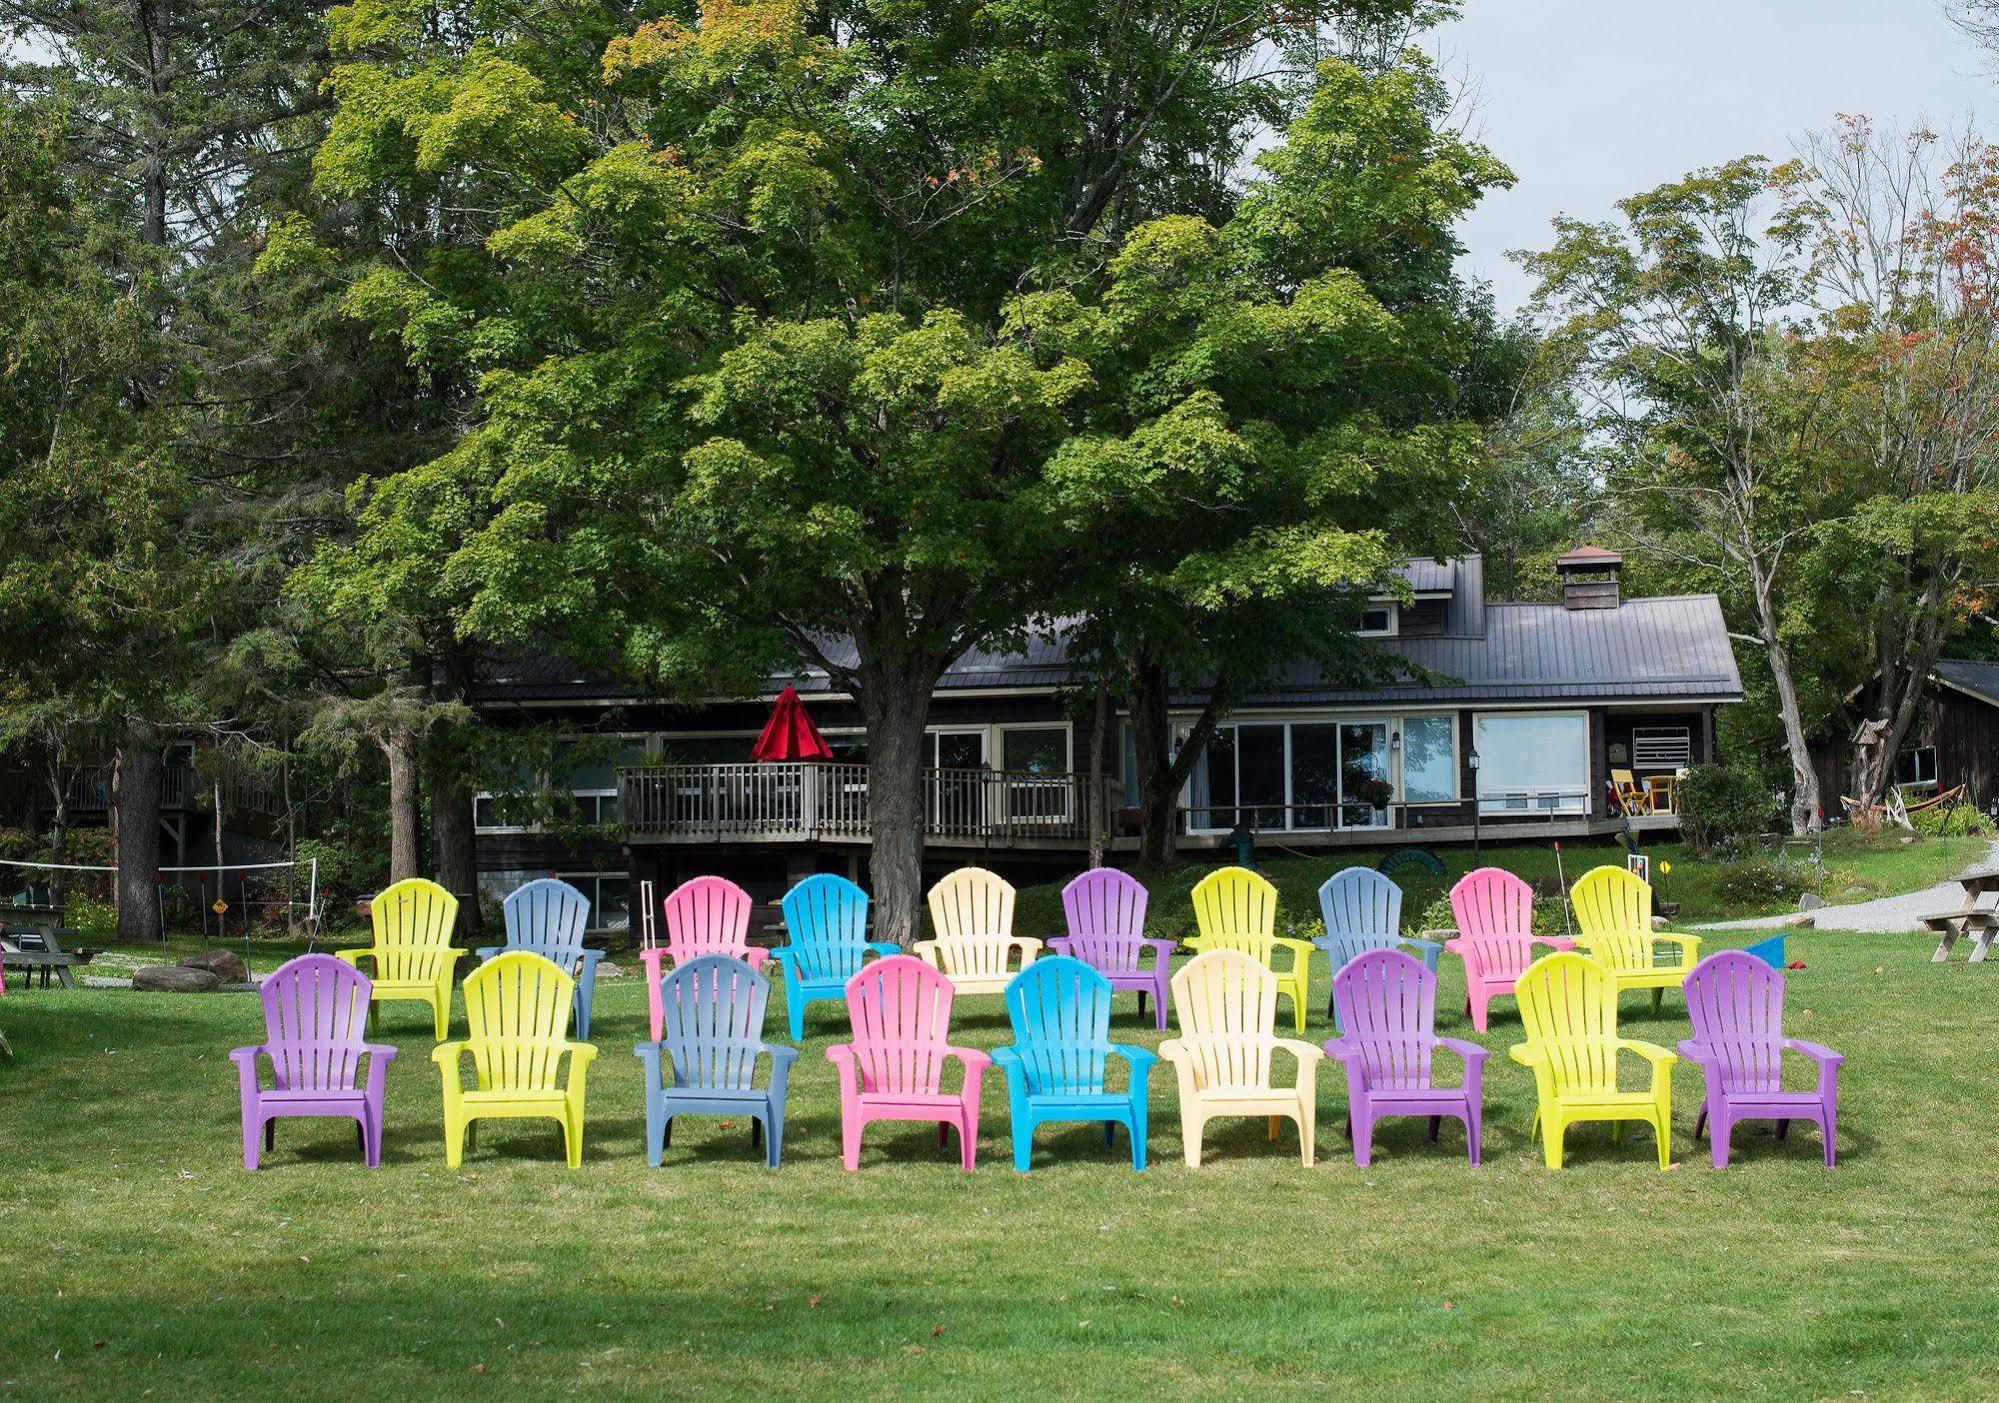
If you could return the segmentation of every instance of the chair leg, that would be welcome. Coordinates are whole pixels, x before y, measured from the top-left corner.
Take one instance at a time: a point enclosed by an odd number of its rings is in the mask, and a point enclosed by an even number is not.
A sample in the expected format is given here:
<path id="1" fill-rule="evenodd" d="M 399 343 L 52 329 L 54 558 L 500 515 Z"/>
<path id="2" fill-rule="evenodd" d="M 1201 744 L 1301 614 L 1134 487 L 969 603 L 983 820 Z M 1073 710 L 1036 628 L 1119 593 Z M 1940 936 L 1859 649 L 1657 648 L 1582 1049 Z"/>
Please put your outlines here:
<path id="1" fill-rule="evenodd" d="M 379 1168 L 381 1163 L 383 1128 L 378 1111 L 371 1111 L 363 1122 L 364 1130 L 364 1162 L 368 1168 Z"/>
<path id="2" fill-rule="evenodd" d="M 938 1141 L 940 1150 L 948 1145 L 949 1122 L 939 1121 L 938 1126 Z"/>
<path id="3" fill-rule="evenodd" d="M 843 1116 L 842 1141 L 843 1162 L 845 1168 L 850 1171 L 857 1171 L 859 1167 L 862 1129 L 857 1116 L 850 1112 Z"/>
<path id="4" fill-rule="evenodd" d="M 259 1148 L 262 1137 L 259 1122 L 259 1113 L 251 1107 L 245 1107 L 243 1115 L 243 1157 L 245 1170 L 256 1171 L 259 1163 Z"/>
<path id="5" fill-rule="evenodd" d="M 1442 1117 L 1432 1115 L 1429 1119 L 1428 1138 L 1433 1143 L 1438 1142 Z"/>
<path id="6" fill-rule="evenodd" d="M 1205 1123 L 1203 1119 L 1194 1119 L 1183 1115 L 1182 1128 L 1184 1160 L 1187 1166 L 1193 1168 L 1200 1167 L 1202 1159 L 1202 1139 Z"/>
<path id="7" fill-rule="evenodd" d="M 765 1148 L 766 1168 L 773 1170 L 781 1167 L 783 1131 L 782 1111 L 780 1107 L 772 1115 L 765 1132 Z"/>
<path id="8" fill-rule="evenodd" d="M 1012 1127 L 1014 1165 L 1017 1173 L 1026 1173 L 1031 1171 L 1032 1155 L 1032 1137 L 1033 1123 L 1023 1117 L 1014 1121 Z"/>
<path id="9" fill-rule="evenodd" d="M 437 1041 L 442 1042 L 447 1039 L 449 1032 L 449 1019 L 450 997 L 448 989 L 433 1005 L 434 1021 Z"/>
<path id="10" fill-rule="evenodd" d="M 1651 992 L 1651 1001 L 1652 1013 L 1655 1018 L 1660 1015 L 1663 993 L 1663 988 L 1654 987 Z"/>
<path id="11" fill-rule="evenodd" d="M 568 1167 L 572 1170 L 581 1169 L 583 1157 L 583 1139 L 584 1123 L 581 1107 L 568 1109 L 562 1121 L 564 1142 Z"/>
<path id="12" fill-rule="evenodd" d="M 1356 1166 L 1363 1169 L 1371 1166 L 1371 1160 L 1374 1119 L 1371 1114 L 1364 1113 L 1357 1115 L 1350 1115 L 1347 1122 L 1349 1135 L 1352 1141 L 1354 1157 Z"/>
<path id="13" fill-rule="evenodd" d="M 974 1170 L 978 1139 L 976 1123 L 969 1124 L 961 1124 L 957 1127 L 959 1131 L 961 1168 L 968 1173 Z"/>
<path id="14" fill-rule="evenodd" d="M 1132 1120 L 1128 1126 L 1134 1172 L 1144 1172 L 1147 1162 L 1147 1132 L 1146 1109 L 1143 1102 L 1136 1102 L 1133 1107 Z"/>
<path id="15" fill-rule="evenodd" d="M 1711 1165 L 1717 1169 L 1726 1168 L 1731 1156 L 1732 1122 L 1719 1112 L 1712 1117 L 1710 1128 Z"/>
<path id="16" fill-rule="evenodd" d="M 276 1117 L 272 1117 L 265 1120 L 264 1125 L 264 1147 L 266 1151 L 274 1150 Z"/>
<path id="17" fill-rule="evenodd" d="M 1147 1008 L 1148 993 L 1145 989 L 1137 990 L 1138 1011 L 1142 1019 L 1146 1015 Z"/>
<path id="18" fill-rule="evenodd" d="M 1786 1141 L 1790 1123 L 1789 1119 L 1778 1119 L 1776 1126 L 1776 1139 L 1781 1142 Z"/>
<path id="19" fill-rule="evenodd" d="M 1697 1143 L 1702 1137 L 1708 1113 L 1706 1100 L 1703 1100 L 1697 1112 L 1696 1126 L 1692 1136 Z"/>
<path id="20" fill-rule="evenodd" d="M 1481 1140 L 1482 1114 L 1477 1105 L 1469 1108 L 1464 1119 L 1467 1134 L 1469 1163 L 1473 1167 L 1478 1167 L 1481 1163 Z"/>
<path id="21" fill-rule="evenodd" d="M 447 1168 L 458 1169 L 462 1164 L 465 1142 L 472 1123 L 468 1121 L 455 1121 L 447 1115 L 444 1127 L 445 1148 Z"/>
<path id="22" fill-rule="evenodd" d="M 368 1150 L 365 1115 L 357 1115 L 356 1120 L 357 1144 L 365 1160 Z"/>
<path id="23" fill-rule="evenodd" d="M 761 1148 L 761 1119 L 753 1114 L 750 1123 L 750 1141 L 752 1149 Z"/>
<path id="24" fill-rule="evenodd" d="M 1311 1168 L 1315 1162 L 1316 1107 L 1302 1106 L 1297 1123 L 1300 1136 L 1301 1164 L 1307 1168 Z"/>
<path id="25" fill-rule="evenodd" d="M 1279 1128 L 1282 1118 L 1278 1116 L 1269 1116 L 1267 1127 L 1267 1138 L 1269 1142 L 1275 1143 L 1279 1136 Z"/>
<path id="26" fill-rule="evenodd" d="M 1830 1108 L 1822 1109 L 1818 1122 L 1822 1135 L 1824 1164 L 1827 1169 L 1835 1168 L 1836 1150 L 1835 1115 Z"/>
<path id="27" fill-rule="evenodd" d="M 1671 1129 L 1669 1116 L 1663 1113 L 1653 1123 L 1658 1150 L 1659 1168 L 1663 1171 L 1671 1168 Z"/>
<path id="28" fill-rule="evenodd" d="M 1107 1149 L 1114 1145 L 1114 1133 L 1118 1122 L 1107 1120 L 1103 1124 L 1104 1143 Z"/>
<path id="29" fill-rule="evenodd" d="M 1544 1134 L 1544 1158 L 1547 1168 L 1560 1171 L 1563 1167 L 1564 1152 L 1563 1147 L 1565 1124 L 1553 1116 L 1545 1117 Z"/>

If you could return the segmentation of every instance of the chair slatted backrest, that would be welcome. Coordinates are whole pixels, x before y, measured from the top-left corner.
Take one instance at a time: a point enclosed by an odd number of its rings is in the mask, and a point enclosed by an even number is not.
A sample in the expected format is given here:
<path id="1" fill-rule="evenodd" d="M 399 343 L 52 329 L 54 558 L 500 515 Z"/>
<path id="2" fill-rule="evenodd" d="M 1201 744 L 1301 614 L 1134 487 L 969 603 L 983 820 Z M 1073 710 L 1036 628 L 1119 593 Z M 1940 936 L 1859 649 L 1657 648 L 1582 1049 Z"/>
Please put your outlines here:
<path id="1" fill-rule="evenodd" d="M 1781 1090 L 1785 978 L 1780 971 L 1745 951 L 1721 951 L 1699 962 L 1684 983 L 1694 1040 L 1711 1048 L 1720 1061 L 1724 1088 L 1732 1092 L 1760 1093 Z"/>
<path id="2" fill-rule="evenodd" d="M 1069 954 L 1108 974 L 1131 974 L 1139 972 L 1148 951 L 1142 940 L 1150 896 L 1144 885 L 1125 871 L 1109 867 L 1090 870 L 1071 880 L 1062 891 Z"/>
<path id="3" fill-rule="evenodd" d="M 1449 896 L 1459 940 L 1472 944 L 1475 969 L 1487 978 L 1516 978 L 1533 959 L 1533 888 L 1527 881 L 1504 869 L 1484 866 L 1468 873 L 1452 887 Z"/>
<path id="4" fill-rule="evenodd" d="M 259 990 L 265 1018 L 268 1054 L 275 1070 L 275 1083 L 279 1090 L 314 1092 L 354 1090 L 366 1038 L 366 1024 L 373 983 L 350 965 L 327 954 L 308 954 L 286 962 L 265 979 Z"/>
<path id="5" fill-rule="evenodd" d="M 1327 935 L 1347 941 L 1354 950 L 1394 948 L 1400 934 L 1403 896 L 1400 886 L 1374 868 L 1348 867 L 1328 878 L 1317 891 Z"/>
<path id="6" fill-rule="evenodd" d="M 409 878 L 391 885 L 371 899 L 370 908 L 376 981 L 388 982 L 427 982 L 437 979 L 453 934 L 459 900 L 439 884 L 422 878 Z"/>
<path id="7" fill-rule="evenodd" d="M 1271 969 L 1250 956 L 1225 948 L 1201 954 L 1181 969 L 1172 980 L 1173 1006 L 1181 1025 L 1183 1045 L 1191 1055 L 1197 1088 L 1204 1091 L 1261 1090 L 1270 1086 L 1278 981 Z"/>
<path id="8" fill-rule="evenodd" d="M 1191 896 L 1200 935 L 1205 940 L 1230 948 L 1226 943 L 1237 936 L 1266 937 L 1274 936 L 1278 899 L 1276 888 L 1259 874 L 1239 866 L 1227 866 L 1210 873 L 1194 886 Z"/>
<path id="9" fill-rule="evenodd" d="M 1422 962 L 1399 950 L 1378 949 L 1362 953 L 1345 964 L 1333 977 L 1333 994 L 1346 1043 L 1358 1049 L 1370 1088 L 1394 1090 L 1423 1089 L 1431 1085 L 1434 1032 L 1435 977 Z"/>
<path id="10" fill-rule="evenodd" d="M 754 903 L 749 894 L 729 879 L 713 875 L 696 877 L 680 885 L 664 899 L 663 909 L 668 956 L 675 965 L 709 954 L 723 954 L 741 958 L 748 949 L 748 931 Z"/>
<path id="11" fill-rule="evenodd" d="M 855 1060 L 861 1079 L 863 1093 L 893 1096 L 931 1096 L 939 1093 L 945 1068 L 954 989 L 946 976 L 917 958 L 900 954 L 870 964 L 848 982 L 846 990 Z"/>
<path id="12" fill-rule="evenodd" d="M 1515 992 L 1528 1045 L 1541 1053 L 1559 1095 L 1571 1097 L 1617 1091 L 1617 1034 L 1615 985 L 1601 964 L 1581 953 L 1563 952 L 1544 956 L 1529 967 L 1517 982 Z"/>
<path id="13" fill-rule="evenodd" d="M 508 895 L 502 905 L 508 948 L 532 950 L 545 955 L 566 970 L 573 970 L 581 958 L 590 911 L 589 899 L 579 890 L 558 878 L 543 878 L 526 883 Z"/>
<path id="14" fill-rule="evenodd" d="M 849 980 L 861 970 L 867 951 L 870 898 L 864 890 L 849 879 L 833 874 L 813 874 L 791 888 L 780 901 L 798 977 L 817 982 Z"/>
<path id="15" fill-rule="evenodd" d="M 1110 1042 L 1108 1029 L 1114 989 L 1106 976 L 1077 958 L 1053 957 L 1036 961 L 1011 980 L 1005 992 L 1006 1005 L 1031 1095 L 1086 1095 L 1104 1092 Z"/>
<path id="16" fill-rule="evenodd" d="M 997 874 L 978 867 L 964 867 L 946 875 L 929 890 L 928 901 L 934 934 L 940 941 L 968 937 L 1012 936 L 1016 889 Z"/>
<path id="17" fill-rule="evenodd" d="M 544 1092 L 558 1089 L 557 1076 L 573 1005 L 574 980 L 553 962 L 530 951 L 508 951 L 482 965 L 465 979 L 462 987 L 472 1051 L 481 1091 Z"/>
<path id="18" fill-rule="evenodd" d="M 1652 893 L 1649 885 L 1624 868 L 1605 865 L 1592 869 L 1579 879 L 1571 890 L 1580 942 L 1607 959 L 1614 968 L 1629 970 L 1649 967 L 1652 963 Z"/>
<path id="19" fill-rule="evenodd" d="M 670 1058 L 676 1086 L 705 1090 L 749 1090 L 763 1045 L 763 1034 L 770 982 L 741 959 L 723 955 L 707 955 L 680 965 L 662 979 L 662 1043 Z"/>
<path id="20" fill-rule="evenodd" d="M 1009 937 L 995 935 L 942 938 L 931 943 L 936 955 L 938 967 L 950 978 L 987 978 L 1003 975 L 1008 971 L 1015 946 Z"/>

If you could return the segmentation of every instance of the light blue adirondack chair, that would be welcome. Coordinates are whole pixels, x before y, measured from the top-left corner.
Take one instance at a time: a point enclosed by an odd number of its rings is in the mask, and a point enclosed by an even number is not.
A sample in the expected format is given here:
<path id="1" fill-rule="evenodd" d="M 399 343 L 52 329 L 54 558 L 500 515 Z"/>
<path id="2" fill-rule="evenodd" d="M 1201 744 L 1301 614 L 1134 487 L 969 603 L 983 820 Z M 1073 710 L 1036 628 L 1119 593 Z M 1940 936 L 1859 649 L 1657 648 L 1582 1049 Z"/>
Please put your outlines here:
<path id="1" fill-rule="evenodd" d="M 767 1168 L 776 1169 L 781 1164 L 787 1080 L 798 1049 L 765 1041 L 763 1034 L 770 982 L 743 961 L 727 955 L 706 955 L 678 966 L 660 982 L 663 1029 L 660 1041 L 634 1045 L 645 1071 L 648 1164 L 658 1168 L 670 1141 L 672 1119 L 679 1114 L 739 1115 L 751 1119 L 751 1145 L 763 1141 Z M 758 1062 L 766 1056 L 771 1062 L 768 1090 L 754 1087 Z"/>
<path id="2" fill-rule="evenodd" d="M 896 944 L 867 940 L 869 897 L 857 884 L 834 874 L 817 874 L 800 881 L 780 901 L 789 937 L 788 943 L 772 950 L 771 957 L 781 963 L 791 1036 L 795 1042 L 804 1037 L 804 1008 L 812 1000 L 846 1000 L 846 983 L 859 972 L 870 951 L 888 957 L 900 953 Z"/>
<path id="3" fill-rule="evenodd" d="M 1130 1137 L 1133 1170 L 1146 1168 L 1147 1079 L 1157 1056 L 1145 1048 L 1110 1041 L 1107 1032 L 1114 991 L 1110 979 L 1078 958 L 1061 956 L 1036 960 L 1008 982 L 1004 996 L 1016 1041 L 994 1050 L 993 1057 L 1007 1075 L 1015 1166 L 1022 1173 L 1031 1169 L 1033 1128 L 1049 1121 L 1102 1121 L 1107 1146 L 1112 1142 L 1115 1126 L 1124 1125 Z M 1128 1090 L 1112 1091 L 1106 1088 L 1107 1059 L 1114 1054 L 1126 1060 L 1130 1070 Z"/>
<path id="4" fill-rule="evenodd" d="M 507 951 L 524 950 L 543 956 L 574 977 L 575 1038 L 579 1041 L 588 1041 L 596 969 L 605 952 L 584 947 L 583 940 L 589 917 L 589 900 L 581 891 L 555 878 L 542 878 L 524 884 L 504 899 L 502 911 L 507 934 L 505 946 L 480 948 L 477 953 L 482 964 Z"/>
<path id="5" fill-rule="evenodd" d="M 1403 892 L 1389 877 L 1371 868 L 1349 867 L 1333 875 L 1319 888 L 1318 895 L 1327 934 L 1312 943 L 1328 953 L 1335 976 L 1351 959 L 1369 950 L 1405 948 L 1421 959 L 1425 967 L 1435 975 L 1442 946 L 1435 942 L 1400 935 Z M 1328 1013 L 1339 1031 L 1337 1004 L 1329 998 Z"/>

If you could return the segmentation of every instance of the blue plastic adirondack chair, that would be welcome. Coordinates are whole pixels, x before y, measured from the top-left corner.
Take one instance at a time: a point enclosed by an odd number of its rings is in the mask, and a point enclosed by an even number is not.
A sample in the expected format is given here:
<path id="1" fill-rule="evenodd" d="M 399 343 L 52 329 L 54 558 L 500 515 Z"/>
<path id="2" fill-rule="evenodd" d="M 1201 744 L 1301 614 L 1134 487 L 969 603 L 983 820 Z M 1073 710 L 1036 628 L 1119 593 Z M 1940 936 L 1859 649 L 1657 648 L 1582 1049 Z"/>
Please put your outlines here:
<path id="1" fill-rule="evenodd" d="M 482 964 L 507 951 L 523 950 L 543 956 L 575 978 L 574 1013 L 576 1040 L 588 1041 L 596 969 L 605 952 L 584 947 L 583 940 L 589 917 L 589 901 L 581 891 L 556 878 L 534 879 L 513 891 L 502 904 L 507 937 L 504 947 L 484 947 L 476 951 Z"/>
<path id="2" fill-rule="evenodd" d="M 1004 996 L 1016 1041 L 992 1054 L 1007 1076 L 1016 1170 L 1026 1173 L 1031 1167 L 1033 1129 L 1049 1121 L 1102 1121 L 1108 1146 L 1118 1124 L 1128 1129 L 1134 1171 L 1146 1168 L 1147 1077 L 1157 1055 L 1147 1049 L 1110 1041 L 1107 1032 L 1114 991 L 1109 978 L 1079 959 L 1063 956 L 1036 960 L 1009 981 Z M 1106 1090 L 1107 1061 L 1114 1054 L 1124 1059 L 1130 1067 L 1129 1090 Z"/>
<path id="3" fill-rule="evenodd" d="M 1329 954 L 1334 975 L 1352 959 L 1369 950 L 1405 948 L 1414 953 L 1434 975 L 1443 946 L 1435 942 L 1400 935 L 1402 896 L 1401 888 L 1387 876 L 1371 868 L 1350 867 L 1331 876 L 1317 891 L 1327 934 L 1312 943 Z M 1339 1030 L 1337 1006 L 1329 995 L 1328 1013 Z"/>
<path id="4" fill-rule="evenodd" d="M 678 966 L 660 981 L 663 1027 L 660 1041 L 635 1045 L 635 1054 L 645 1067 L 648 1164 L 658 1168 L 670 1140 L 672 1119 L 679 1114 L 741 1115 L 751 1119 L 751 1145 L 763 1140 L 767 1168 L 776 1169 L 781 1164 L 787 1079 L 798 1049 L 765 1041 L 763 1033 L 770 983 L 744 961 L 726 955 L 707 955 Z M 755 1088 L 754 1078 L 761 1057 L 772 1059 L 768 1090 Z"/>
<path id="5" fill-rule="evenodd" d="M 859 972 L 870 950 L 885 957 L 900 953 L 896 944 L 867 940 L 869 897 L 857 884 L 834 874 L 817 874 L 800 881 L 780 901 L 789 937 L 788 943 L 773 950 L 770 956 L 781 963 L 785 986 L 789 1027 L 794 1042 L 804 1037 L 804 1008 L 812 1000 L 846 1000 L 846 983 Z"/>

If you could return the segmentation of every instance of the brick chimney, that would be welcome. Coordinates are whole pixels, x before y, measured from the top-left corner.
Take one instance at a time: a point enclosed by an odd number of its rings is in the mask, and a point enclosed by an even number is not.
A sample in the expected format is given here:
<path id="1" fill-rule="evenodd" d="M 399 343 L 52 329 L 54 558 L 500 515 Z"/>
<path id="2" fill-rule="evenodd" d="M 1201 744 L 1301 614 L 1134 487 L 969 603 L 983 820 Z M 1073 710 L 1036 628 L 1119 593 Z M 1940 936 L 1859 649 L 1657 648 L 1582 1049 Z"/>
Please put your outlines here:
<path id="1" fill-rule="evenodd" d="M 1564 607 L 1571 610 L 1616 609 L 1620 602 L 1620 579 L 1623 560 L 1620 553 L 1585 544 L 1556 560 L 1556 569 L 1562 581 Z"/>

